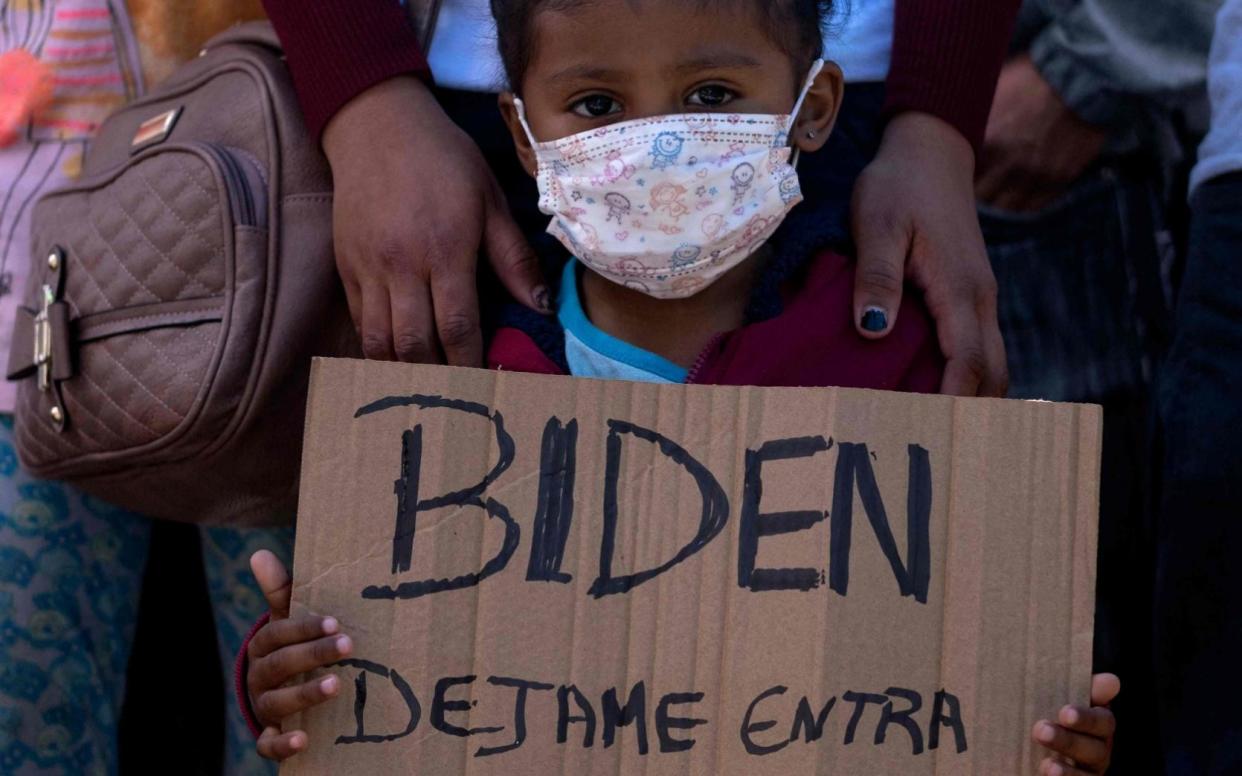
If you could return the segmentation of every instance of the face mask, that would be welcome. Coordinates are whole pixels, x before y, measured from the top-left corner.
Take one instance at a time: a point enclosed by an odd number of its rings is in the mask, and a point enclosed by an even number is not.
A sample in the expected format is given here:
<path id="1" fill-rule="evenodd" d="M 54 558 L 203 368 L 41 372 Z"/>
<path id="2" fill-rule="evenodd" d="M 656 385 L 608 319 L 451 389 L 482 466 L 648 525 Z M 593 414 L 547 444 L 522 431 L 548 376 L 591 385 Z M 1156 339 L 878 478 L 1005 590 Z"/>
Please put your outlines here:
<path id="1" fill-rule="evenodd" d="M 542 144 L 533 139 L 521 100 L 515 100 L 519 116 L 537 158 L 541 211 L 553 217 L 547 230 L 588 267 L 608 279 L 657 298 L 685 298 L 700 291 L 760 249 L 803 196 L 795 168 L 797 155 L 789 145 L 789 134 L 805 98 L 824 62 L 816 61 L 790 115 L 698 113 L 653 117 L 615 124 Z"/>

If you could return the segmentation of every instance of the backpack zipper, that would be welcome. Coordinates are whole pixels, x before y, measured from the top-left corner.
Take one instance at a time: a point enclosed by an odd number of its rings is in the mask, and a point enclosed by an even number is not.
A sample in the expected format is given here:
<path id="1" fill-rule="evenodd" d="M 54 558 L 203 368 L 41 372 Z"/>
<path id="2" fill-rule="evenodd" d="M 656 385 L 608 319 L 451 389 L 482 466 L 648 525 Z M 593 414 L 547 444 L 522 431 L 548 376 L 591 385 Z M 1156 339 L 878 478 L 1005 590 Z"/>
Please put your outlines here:
<path id="1" fill-rule="evenodd" d="M 235 225 L 260 226 L 260 217 L 251 184 L 241 161 L 225 148 L 211 143 L 194 143 L 216 162 L 225 183 Z"/>

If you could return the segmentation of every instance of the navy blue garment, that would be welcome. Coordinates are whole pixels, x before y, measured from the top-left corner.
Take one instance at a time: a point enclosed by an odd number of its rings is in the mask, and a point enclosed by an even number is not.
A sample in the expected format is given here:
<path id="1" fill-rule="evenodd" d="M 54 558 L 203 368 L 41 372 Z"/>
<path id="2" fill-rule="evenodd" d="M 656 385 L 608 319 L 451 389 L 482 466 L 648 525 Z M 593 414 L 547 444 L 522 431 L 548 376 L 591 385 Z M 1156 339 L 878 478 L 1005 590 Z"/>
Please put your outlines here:
<path id="1" fill-rule="evenodd" d="M 1173 345 L 1159 385 L 1159 418 L 1163 439 L 1162 491 L 1157 519 L 1158 555 L 1156 585 L 1156 672 L 1159 682 L 1159 715 L 1168 776 L 1222 776 L 1242 773 L 1242 442 L 1238 439 L 1242 424 L 1242 172 L 1203 183 L 1193 199 L 1189 253 L 1175 323 Z"/>
<path id="2" fill-rule="evenodd" d="M 1123 689 L 1112 707 L 1118 722 L 1112 773 L 1158 776 L 1153 679 L 1151 675 L 1151 608 L 1154 562 L 1150 524 L 1150 409 L 1155 371 L 1164 347 L 1169 320 L 1166 275 L 1170 245 L 1155 177 L 1141 165 L 1115 166 L 1089 171 L 1061 199 L 1036 214 L 1015 214 L 980 206 L 981 224 L 999 289 L 998 310 L 1010 367 L 1012 397 L 1095 403 L 1104 407 L 1094 654 L 1094 670 L 1119 674 Z"/>

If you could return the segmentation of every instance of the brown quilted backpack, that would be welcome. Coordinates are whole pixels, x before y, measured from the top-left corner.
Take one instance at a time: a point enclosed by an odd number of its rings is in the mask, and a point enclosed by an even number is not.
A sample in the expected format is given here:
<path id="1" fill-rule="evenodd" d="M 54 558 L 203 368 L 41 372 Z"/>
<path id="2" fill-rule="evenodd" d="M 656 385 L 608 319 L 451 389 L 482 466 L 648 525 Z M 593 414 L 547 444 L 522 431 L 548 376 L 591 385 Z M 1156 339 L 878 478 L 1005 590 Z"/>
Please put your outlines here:
<path id="1" fill-rule="evenodd" d="M 33 210 L 33 272 L 15 328 L 8 378 L 21 380 L 15 433 L 21 462 L 36 476 L 67 481 L 94 495 L 148 516 L 203 523 L 258 524 L 289 522 L 294 514 L 309 366 L 315 355 L 357 355 L 359 351 L 331 250 L 331 173 L 304 124 L 275 34 L 267 24 L 239 26 L 212 40 L 199 58 L 183 67 L 157 90 L 107 120 L 86 154 L 82 176 L 73 186 L 46 194 Z"/>

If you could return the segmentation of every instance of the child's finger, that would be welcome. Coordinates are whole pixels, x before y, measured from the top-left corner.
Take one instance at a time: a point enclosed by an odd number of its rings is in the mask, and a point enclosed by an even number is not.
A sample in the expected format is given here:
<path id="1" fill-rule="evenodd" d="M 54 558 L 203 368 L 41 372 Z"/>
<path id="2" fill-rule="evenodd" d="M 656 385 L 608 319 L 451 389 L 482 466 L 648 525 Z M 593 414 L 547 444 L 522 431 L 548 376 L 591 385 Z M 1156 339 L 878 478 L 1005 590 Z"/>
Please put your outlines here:
<path id="1" fill-rule="evenodd" d="M 308 741 L 307 736 L 303 731 L 294 731 L 282 734 L 277 727 L 267 727 L 262 732 L 257 743 L 258 753 L 263 757 L 270 760 L 282 761 L 306 749 Z"/>
<path id="2" fill-rule="evenodd" d="M 252 555 L 250 562 L 253 574 L 268 603 L 273 621 L 288 617 L 292 580 L 283 563 L 269 550 L 260 550 Z"/>
<path id="3" fill-rule="evenodd" d="M 1107 739 L 1115 733 L 1115 717 L 1111 711 L 1105 708 L 1085 708 L 1073 706 L 1065 706 L 1059 712 L 1058 721 L 1062 726 L 1076 732 L 1102 739 Z"/>
<path id="4" fill-rule="evenodd" d="M 1121 688 L 1120 678 L 1113 674 L 1104 673 L 1092 676 L 1091 701 L 1091 706 L 1106 706 L 1114 700 L 1120 692 Z"/>
<path id="5" fill-rule="evenodd" d="M 1041 762 L 1040 769 L 1040 776 L 1094 776 L 1100 771 L 1088 771 L 1080 769 L 1059 761 L 1052 758 L 1046 758 Z"/>
<path id="6" fill-rule="evenodd" d="M 1073 760 L 1081 766 L 1095 768 L 1106 764 L 1110 755 L 1108 744 L 1098 738 L 1073 732 L 1047 721 L 1041 721 L 1035 725 L 1032 734 L 1035 741 L 1053 752 Z"/>
<path id="7" fill-rule="evenodd" d="M 304 616 L 270 622 L 256 632 L 249 644 L 248 651 L 249 659 L 253 661 L 262 658 L 283 647 L 315 640 L 321 637 L 335 635 L 339 630 L 339 623 L 334 617 Z"/>
<path id="8" fill-rule="evenodd" d="M 348 656 L 352 650 L 352 641 L 347 635 L 325 637 L 314 641 L 281 648 L 269 655 L 254 661 L 250 664 L 248 685 L 252 696 L 257 698 L 259 694 L 280 686 L 299 674 L 331 665 Z"/>
<path id="9" fill-rule="evenodd" d="M 270 721 L 281 720 L 319 704 L 332 698 L 339 694 L 341 685 L 339 677 L 331 674 L 295 686 L 268 691 L 260 695 L 255 703 L 255 711 L 260 720 Z"/>

